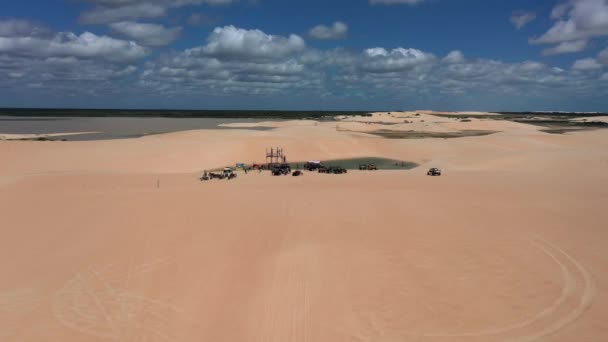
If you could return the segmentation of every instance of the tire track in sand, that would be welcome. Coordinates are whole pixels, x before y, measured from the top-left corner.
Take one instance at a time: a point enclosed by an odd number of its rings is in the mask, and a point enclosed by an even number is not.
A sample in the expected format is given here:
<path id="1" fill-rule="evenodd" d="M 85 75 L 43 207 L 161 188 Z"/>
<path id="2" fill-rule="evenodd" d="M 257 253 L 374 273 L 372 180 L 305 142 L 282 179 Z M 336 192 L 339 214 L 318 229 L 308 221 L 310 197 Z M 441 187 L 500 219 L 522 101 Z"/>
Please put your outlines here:
<path id="1" fill-rule="evenodd" d="M 560 269 L 562 289 L 559 296 L 547 307 L 542 309 L 536 314 L 525 320 L 500 327 L 461 333 L 431 332 L 419 332 L 405 331 L 391 326 L 387 323 L 382 321 L 373 313 L 367 313 L 364 318 L 360 316 L 360 326 L 368 327 L 366 332 L 352 335 L 361 341 L 372 341 L 385 339 L 392 340 L 401 340 L 414 337 L 421 338 L 445 339 L 464 338 L 490 338 L 494 340 L 526 342 L 538 340 L 554 334 L 580 318 L 592 304 L 596 290 L 595 284 L 589 271 L 572 256 L 559 247 L 539 237 L 532 237 L 531 243 L 554 262 Z"/>
<path id="2" fill-rule="evenodd" d="M 582 265 L 572 256 L 558 246 L 547 241 L 537 236 L 535 239 L 556 251 L 570 263 L 582 277 L 583 285 L 582 293 L 577 294 L 580 296 L 578 305 L 566 315 L 556 320 L 552 324 L 537 332 L 517 339 L 519 341 L 533 341 L 556 333 L 570 324 L 574 322 L 582 316 L 592 304 L 596 293 L 596 286 L 592 277 L 588 270 Z M 554 253 L 551 257 L 555 258 Z"/>
<path id="3" fill-rule="evenodd" d="M 126 275 L 121 271 L 108 267 L 100 269 L 91 269 L 76 273 L 55 295 L 53 299 L 53 313 L 56 319 L 65 326 L 84 334 L 115 341 L 155 341 L 164 342 L 177 340 L 170 333 L 169 323 L 174 316 L 179 314 L 178 310 L 167 304 L 140 294 L 128 288 L 128 283 L 125 278 L 130 279 L 151 271 L 157 266 L 165 262 L 158 262 L 133 268 L 129 267 Z"/>
<path id="4" fill-rule="evenodd" d="M 284 250 L 275 256 L 272 274 L 272 278 L 267 291 L 262 298 L 265 307 L 261 331 L 257 340 L 261 342 L 311 342 L 311 319 L 310 315 L 314 273 L 317 266 L 317 248 L 311 244 L 303 243 Z"/>

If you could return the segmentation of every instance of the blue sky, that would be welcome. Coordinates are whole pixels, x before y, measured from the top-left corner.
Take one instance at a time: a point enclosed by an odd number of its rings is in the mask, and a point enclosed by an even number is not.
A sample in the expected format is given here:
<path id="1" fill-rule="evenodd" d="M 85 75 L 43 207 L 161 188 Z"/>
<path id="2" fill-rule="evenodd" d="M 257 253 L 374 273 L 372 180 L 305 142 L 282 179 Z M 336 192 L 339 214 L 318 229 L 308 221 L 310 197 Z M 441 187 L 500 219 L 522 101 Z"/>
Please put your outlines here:
<path id="1" fill-rule="evenodd" d="M 608 0 L 342 0 L 328 1 L 306 0 L 22 0 L 0 4 L 0 107 L 37 107 L 245 109 L 386 110 L 409 109 L 475 110 L 541 110 L 608 111 Z"/>

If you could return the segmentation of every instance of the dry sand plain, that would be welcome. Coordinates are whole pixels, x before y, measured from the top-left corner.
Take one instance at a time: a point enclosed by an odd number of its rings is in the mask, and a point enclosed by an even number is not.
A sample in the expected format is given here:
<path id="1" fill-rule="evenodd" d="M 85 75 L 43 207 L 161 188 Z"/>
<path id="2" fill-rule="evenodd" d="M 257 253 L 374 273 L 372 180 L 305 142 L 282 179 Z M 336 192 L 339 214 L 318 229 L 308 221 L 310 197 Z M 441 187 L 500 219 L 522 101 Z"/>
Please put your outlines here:
<path id="1" fill-rule="evenodd" d="M 276 124 L 273 131 L 229 130 L 184 132 L 125 140 L 70 142 L 0 141 L 0 341 L 172 341 L 281 342 L 520 341 L 608 341 L 608 130 L 598 130 L 556 135 L 539 132 L 536 126 L 478 119 L 465 123 L 425 113 L 416 119 L 405 113 L 418 129 L 445 131 L 461 129 L 490 129 L 502 132 L 487 136 L 450 139 L 393 140 L 362 133 L 393 119 L 383 114 L 342 123 L 291 122 Z M 266 146 L 283 146 L 291 160 L 381 156 L 417 162 L 422 166 L 408 171 L 350 172 L 345 176 L 310 174 L 300 178 L 250 173 L 232 181 L 198 182 L 200 170 L 242 162 L 262 162 Z M 431 165 L 444 168 L 445 176 L 432 178 L 424 174 Z"/>

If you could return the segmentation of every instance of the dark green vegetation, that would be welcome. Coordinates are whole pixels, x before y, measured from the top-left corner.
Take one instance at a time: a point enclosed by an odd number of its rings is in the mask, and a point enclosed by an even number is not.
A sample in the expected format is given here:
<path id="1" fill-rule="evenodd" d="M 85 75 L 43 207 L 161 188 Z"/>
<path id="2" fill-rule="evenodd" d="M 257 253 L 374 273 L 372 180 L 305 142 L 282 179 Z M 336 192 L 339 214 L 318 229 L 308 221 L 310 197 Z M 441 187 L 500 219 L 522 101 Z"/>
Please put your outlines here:
<path id="1" fill-rule="evenodd" d="M 554 134 L 563 134 L 577 131 L 581 131 L 583 129 L 577 128 L 578 129 L 566 128 L 549 128 L 545 129 L 541 129 L 540 131 L 547 133 Z"/>
<path id="2" fill-rule="evenodd" d="M 361 158 L 339 159 L 321 161 L 322 165 L 327 166 L 337 166 L 342 167 L 348 170 L 359 170 L 359 166 L 362 164 L 367 164 L 365 165 L 373 164 L 377 166 L 379 170 L 407 170 L 415 168 L 419 166 L 418 164 L 412 162 L 396 160 L 392 159 L 375 157 L 365 157 Z M 295 163 L 296 168 L 298 165 L 302 167 L 304 163 Z M 292 168 L 294 167 L 294 163 L 292 163 Z"/>
<path id="3" fill-rule="evenodd" d="M 608 128 L 608 123 L 603 122 L 599 121 L 573 121 L 556 119 L 550 120 L 541 120 L 536 119 L 532 120 L 513 120 L 516 122 L 535 125 L 540 126 L 545 128 L 540 130 L 546 133 L 557 134 L 561 134 L 578 131 L 604 128 Z"/>
<path id="4" fill-rule="evenodd" d="M 368 133 L 380 136 L 384 138 L 393 139 L 412 139 L 435 138 L 441 138 L 445 139 L 478 136 L 483 136 L 492 134 L 497 133 L 496 131 L 474 130 L 467 130 L 456 132 L 432 132 L 410 131 L 397 131 L 383 130 L 379 130 Z"/>
<path id="5" fill-rule="evenodd" d="M 323 160 L 321 161 L 321 165 L 328 167 L 341 167 L 348 170 L 359 170 L 359 166 L 362 164 L 368 165 L 373 164 L 377 166 L 378 170 L 407 170 L 415 168 L 419 166 L 418 164 L 411 162 L 385 158 L 375 157 L 364 157 L 360 158 L 341 159 Z M 306 160 L 301 162 L 295 162 L 289 163 L 292 170 L 301 170 L 305 168 Z M 213 172 L 218 172 L 223 170 L 223 167 L 209 170 Z M 252 167 L 252 164 L 247 164 L 246 167 Z M 251 172 L 259 172 L 257 171 L 248 171 Z M 236 167 L 233 164 L 231 167 Z"/>
<path id="6" fill-rule="evenodd" d="M 541 131 L 554 134 L 561 134 L 583 130 L 597 129 L 602 128 L 608 128 L 608 123 L 597 121 L 572 121 L 572 119 L 601 116 L 608 116 L 608 113 L 575 113 L 553 112 L 497 112 L 501 115 L 490 115 L 446 114 L 440 116 L 451 118 L 459 119 L 463 122 L 468 122 L 470 118 L 498 120 L 505 120 L 544 127 Z"/>
<path id="7" fill-rule="evenodd" d="M 131 117 L 140 118 L 153 117 L 176 118 L 238 118 L 261 119 L 302 119 L 331 120 L 337 116 L 371 116 L 370 112 L 356 111 L 274 111 L 248 110 L 125 110 L 103 109 L 66 109 L 0 108 L 0 116 L 35 117 L 52 117 L 56 118 L 67 117 Z"/>
<path id="8" fill-rule="evenodd" d="M 51 137 L 32 137 L 34 138 L 29 138 L 13 139 L 11 140 L 26 141 L 68 141 L 67 139 L 58 137 L 53 138 Z"/>
<path id="9" fill-rule="evenodd" d="M 480 119 L 505 120 L 513 121 L 524 120 L 529 120 L 533 118 L 542 118 L 548 120 L 564 120 L 587 117 L 604 116 L 608 116 L 608 113 L 577 113 L 555 112 L 537 112 L 539 113 L 531 112 L 492 112 L 489 114 L 478 114 L 472 115 L 464 113 L 446 114 L 442 114 L 438 116 L 459 119 L 469 119 L 473 118 Z"/>
<path id="10" fill-rule="evenodd" d="M 562 134 L 566 133 L 586 130 L 590 130 L 604 128 L 608 128 L 608 123 L 600 121 L 594 121 L 590 122 L 555 122 L 543 123 L 527 122 L 530 124 L 541 126 L 546 128 L 541 129 L 542 132 L 556 134 Z"/>
<path id="11" fill-rule="evenodd" d="M 607 116 L 608 116 L 608 113 L 596 112 L 587 112 L 583 113 L 571 112 L 493 112 L 505 116 L 513 116 L 513 115 L 521 117 L 522 116 L 535 116 L 540 117 L 538 116 L 546 117 L 544 116 L 553 117 L 568 117 L 572 118 L 579 117 Z"/>

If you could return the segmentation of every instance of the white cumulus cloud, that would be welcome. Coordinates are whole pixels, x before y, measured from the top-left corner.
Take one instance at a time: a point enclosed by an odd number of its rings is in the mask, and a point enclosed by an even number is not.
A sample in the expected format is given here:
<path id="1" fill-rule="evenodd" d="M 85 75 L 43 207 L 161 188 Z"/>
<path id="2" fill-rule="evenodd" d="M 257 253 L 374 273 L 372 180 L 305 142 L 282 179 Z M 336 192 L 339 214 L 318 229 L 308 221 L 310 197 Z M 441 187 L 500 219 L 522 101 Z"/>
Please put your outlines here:
<path id="1" fill-rule="evenodd" d="M 463 63 L 465 60 L 464 54 L 460 51 L 456 50 L 455 51 L 451 51 L 446 57 L 444 57 L 442 61 L 449 64 Z"/>
<path id="2" fill-rule="evenodd" d="M 578 40 L 572 41 L 563 42 L 551 48 L 544 49 L 543 52 L 544 55 L 553 55 L 569 53 L 574 53 L 582 51 L 586 48 L 588 44 L 588 40 Z"/>
<path id="3" fill-rule="evenodd" d="M 120 35 L 144 45 L 151 46 L 162 46 L 170 44 L 178 38 L 183 28 L 179 27 L 167 28 L 158 24 L 144 23 L 132 22 L 126 21 L 128 22 L 122 22 L 112 23 L 109 25 L 112 31 Z"/>
<path id="4" fill-rule="evenodd" d="M 165 16 L 170 8 L 177 8 L 189 5 L 207 4 L 212 5 L 221 5 L 230 4 L 238 0 L 87 0 L 87 2 L 97 5 L 93 9 L 85 11 L 80 17 L 81 22 L 89 24 L 98 24 L 129 20 L 135 20 L 141 18 L 156 18 Z"/>
<path id="5" fill-rule="evenodd" d="M 270 94 L 291 89 L 306 89 L 319 87 L 322 72 L 309 68 L 310 63 L 320 59 L 307 53 L 304 40 L 297 35 L 281 36 L 268 34 L 260 30 L 250 30 L 229 26 L 215 28 L 208 37 L 206 45 L 195 47 L 173 55 L 168 55 L 155 62 L 148 63 L 142 77 L 143 84 L 153 89 L 163 89 L 169 84 L 189 88 L 204 89 L 205 93 L 212 94 L 240 93 L 247 94 Z M 307 58 L 302 57 L 306 54 Z"/>
<path id="6" fill-rule="evenodd" d="M 536 14 L 533 12 L 516 12 L 511 15 L 510 20 L 511 22 L 518 30 L 523 28 L 524 27 L 528 24 L 536 19 Z"/>
<path id="7" fill-rule="evenodd" d="M 368 72 L 377 73 L 384 73 L 400 71 L 413 68 L 425 64 L 433 62 L 435 59 L 434 55 L 422 51 L 417 49 L 407 48 L 397 48 L 390 51 L 383 48 L 371 48 L 364 51 L 362 55 L 362 59 L 359 66 L 360 69 Z"/>
<path id="8" fill-rule="evenodd" d="M 559 19 L 563 17 L 566 13 L 569 7 L 569 3 L 561 3 L 553 7 L 550 15 L 551 19 Z"/>
<path id="9" fill-rule="evenodd" d="M 47 34 L 51 32 L 47 28 L 36 25 L 30 21 L 18 19 L 10 19 L 6 20 L 0 20 L 0 37 L 9 37 L 32 36 L 39 36 Z"/>
<path id="10" fill-rule="evenodd" d="M 309 34 L 312 38 L 324 40 L 333 40 L 342 39 L 346 37 L 348 33 L 348 27 L 344 22 L 336 21 L 332 26 L 318 25 L 312 28 L 309 32 Z"/>
<path id="11" fill-rule="evenodd" d="M 199 50 L 206 55 L 221 58 L 248 59 L 271 59 L 279 57 L 285 57 L 304 50 L 306 45 L 304 40 L 300 36 L 293 34 L 288 37 L 285 37 L 267 34 L 259 30 L 250 30 L 238 28 L 234 26 L 227 26 L 215 28 L 208 38 L 207 44 Z"/>
<path id="12" fill-rule="evenodd" d="M 608 0 L 568 0 L 555 6 L 552 11 L 551 16 L 555 21 L 552 27 L 539 37 L 531 38 L 530 41 L 533 44 L 560 44 L 546 51 L 550 54 L 576 52 L 581 51 L 587 45 L 587 41 L 595 37 L 608 36 Z M 573 42 L 569 44 L 562 44 L 566 42 Z"/>
<path id="13" fill-rule="evenodd" d="M 582 59 L 576 60 L 572 67 L 572 69 L 577 70 L 594 70 L 602 68 L 602 66 L 596 59 L 592 58 L 586 58 Z"/>
<path id="14" fill-rule="evenodd" d="M 134 3 L 122 6 L 114 7 L 109 7 L 101 6 L 89 11 L 82 13 L 79 19 L 81 23 L 90 24 L 97 24 L 108 23 L 126 20 L 134 20 L 140 18 L 158 18 L 166 15 L 168 7 L 153 3 Z"/>
<path id="15" fill-rule="evenodd" d="M 608 64 L 608 48 L 607 48 L 603 50 L 598 54 L 598 60 L 602 62 L 604 64 Z"/>
<path id="16" fill-rule="evenodd" d="M 117 39 L 106 36 L 99 36 L 89 32 L 85 32 L 79 35 L 69 32 L 58 32 L 49 37 L 26 36 L 8 37 L 0 37 L 0 53 L 4 53 L 12 55 L 21 55 L 44 58 L 49 57 L 68 57 L 101 59 L 116 62 L 124 62 L 136 60 L 143 57 L 147 54 L 147 50 L 143 47 L 134 42 Z"/>

